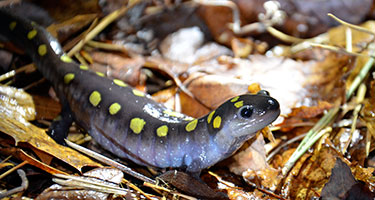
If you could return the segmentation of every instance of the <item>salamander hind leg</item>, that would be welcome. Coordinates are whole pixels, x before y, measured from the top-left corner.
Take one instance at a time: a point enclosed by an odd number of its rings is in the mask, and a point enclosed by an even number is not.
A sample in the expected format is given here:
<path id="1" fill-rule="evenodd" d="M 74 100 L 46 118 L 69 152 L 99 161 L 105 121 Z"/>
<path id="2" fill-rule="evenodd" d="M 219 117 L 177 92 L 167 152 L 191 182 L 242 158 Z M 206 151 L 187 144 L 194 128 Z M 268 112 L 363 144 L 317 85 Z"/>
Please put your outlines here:
<path id="1" fill-rule="evenodd" d="M 64 140 L 67 136 L 69 129 L 73 121 L 73 118 L 72 113 L 67 103 L 64 103 L 60 115 L 56 118 L 54 120 L 49 128 L 48 132 L 47 132 L 56 142 L 60 144 L 65 145 L 65 141 Z"/>

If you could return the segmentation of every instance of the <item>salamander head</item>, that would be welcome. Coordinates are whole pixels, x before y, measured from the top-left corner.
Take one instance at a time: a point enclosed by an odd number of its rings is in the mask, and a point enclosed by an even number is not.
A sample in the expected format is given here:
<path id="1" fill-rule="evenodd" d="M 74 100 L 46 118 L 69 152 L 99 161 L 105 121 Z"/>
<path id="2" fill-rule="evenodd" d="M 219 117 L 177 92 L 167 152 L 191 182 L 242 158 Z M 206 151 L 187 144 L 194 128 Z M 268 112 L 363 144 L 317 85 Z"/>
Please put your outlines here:
<path id="1" fill-rule="evenodd" d="M 223 123 L 221 129 L 214 135 L 217 145 L 225 152 L 223 153 L 231 154 L 241 146 L 244 142 L 252 137 L 260 130 L 274 121 L 279 116 L 280 112 L 279 103 L 273 98 L 269 96 L 268 92 L 263 90 L 254 95 L 248 94 L 235 97 L 225 103 L 216 110 L 216 114 L 222 116 Z"/>

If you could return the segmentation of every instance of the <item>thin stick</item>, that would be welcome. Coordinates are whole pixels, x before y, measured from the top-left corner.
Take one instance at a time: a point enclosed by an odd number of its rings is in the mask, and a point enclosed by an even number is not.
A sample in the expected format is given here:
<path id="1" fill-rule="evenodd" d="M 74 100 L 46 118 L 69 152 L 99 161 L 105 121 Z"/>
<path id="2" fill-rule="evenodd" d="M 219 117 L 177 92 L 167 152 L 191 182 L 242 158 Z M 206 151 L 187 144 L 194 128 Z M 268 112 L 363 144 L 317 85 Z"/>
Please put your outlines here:
<path id="1" fill-rule="evenodd" d="M 96 36 L 105 28 L 111 23 L 119 17 L 123 15 L 130 9 L 136 5 L 141 1 L 139 0 L 134 0 L 136 1 L 132 1 L 132 3 L 126 7 L 121 8 L 113 12 L 102 19 L 95 28 L 91 31 L 75 46 L 66 54 L 70 57 L 79 51 L 86 43 L 86 42 L 91 40 Z"/>
<path id="2" fill-rule="evenodd" d="M 297 43 L 305 41 L 304 39 L 303 39 L 288 35 L 276 29 L 271 26 L 268 26 L 267 29 L 268 32 L 272 35 L 285 42 L 293 43 Z"/>
<path id="3" fill-rule="evenodd" d="M 128 167 L 123 165 L 100 154 L 85 148 L 67 140 L 64 141 L 71 147 L 76 150 L 92 157 L 104 163 L 114 167 L 121 170 L 126 173 L 145 182 L 148 182 L 153 184 L 157 183 L 155 181 L 141 174 L 134 171 Z"/>
<path id="4" fill-rule="evenodd" d="M 375 36 L 375 32 L 372 31 L 368 29 L 355 25 L 351 24 L 340 19 L 333 15 L 334 14 L 328 13 L 327 15 L 343 25 L 358 31 L 364 32 L 372 35 Z"/>
<path id="5" fill-rule="evenodd" d="M 23 162 L 12 168 L 0 175 L 0 180 L 16 170 L 29 163 L 28 161 L 23 161 Z"/>

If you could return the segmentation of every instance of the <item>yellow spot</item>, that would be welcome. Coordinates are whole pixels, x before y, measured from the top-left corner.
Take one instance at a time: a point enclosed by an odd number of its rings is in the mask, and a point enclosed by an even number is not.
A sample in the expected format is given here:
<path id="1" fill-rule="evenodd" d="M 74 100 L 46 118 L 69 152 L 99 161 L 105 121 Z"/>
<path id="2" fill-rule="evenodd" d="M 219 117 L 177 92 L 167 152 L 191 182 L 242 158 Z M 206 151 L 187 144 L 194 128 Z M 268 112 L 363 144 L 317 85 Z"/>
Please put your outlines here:
<path id="1" fill-rule="evenodd" d="M 80 69 L 83 70 L 88 70 L 89 69 L 88 66 L 84 65 L 80 65 Z"/>
<path id="2" fill-rule="evenodd" d="M 215 112 L 216 111 L 213 111 L 208 115 L 207 122 L 210 123 Z"/>
<path id="3" fill-rule="evenodd" d="M 164 125 L 160 126 L 158 129 L 157 127 L 156 133 L 157 131 L 157 136 L 162 137 L 166 136 L 168 132 L 168 127 L 167 125 Z"/>
<path id="4" fill-rule="evenodd" d="M 96 107 L 100 102 L 101 100 L 101 94 L 97 91 L 93 91 L 89 97 L 89 100 L 92 105 Z"/>
<path id="5" fill-rule="evenodd" d="M 117 113 L 121 110 L 121 105 L 118 103 L 113 103 L 109 108 L 109 112 L 111 115 L 115 115 Z"/>
<path id="6" fill-rule="evenodd" d="M 213 121 L 213 127 L 216 128 L 220 128 L 221 122 L 221 117 L 220 116 L 216 116 L 214 120 Z"/>
<path id="7" fill-rule="evenodd" d="M 62 55 L 60 58 L 60 60 L 67 63 L 71 63 L 73 60 L 69 57 L 65 55 Z"/>
<path id="8" fill-rule="evenodd" d="M 75 75 L 73 73 L 69 73 L 65 75 L 64 78 L 64 83 L 67 84 L 68 84 L 74 79 Z"/>
<path id="9" fill-rule="evenodd" d="M 237 96 L 233 98 L 229 101 L 233 102 L 236 102 L 239 98 L 239 96 Z"/>
<path id="10" fill-rule="evenodd" d="M 44 44 L 43 44 L 39 46 L 38 49 L 38 53 L 40 56 L 44 56 L 47 52 L 47 46 Z"/>
<path id="11" fill-rule="evenodd" d="M 142 97 L 146 95 L 142 92 L 138 90 L 134 89 L 132 90 L 134 95 Z"/>
<path id="12" fill-rule="evenodd" d="M 113 82 L 117 85 L 122 87 L 126 87 L 127 85 L 127 84 L 123 82 L 124 81 L 118 79 L 114 79 Z"/>
<path id="13" fill-rule="evenodd" d="M 30 40 L 34 38 L 37 34 L 37 30 L 34 29 L 32 30 L 27 34 L 27 38 Z"/>
<path id="14" fill-rule="evenodd" d="M 9 29 L 13 31 L 15 28 L 17 24 L 18 23 L 14 21 L 9 24 Z"/>
<path id="15" fill-rule="evenodd" d="M 239 101 L 235 103 L 234 102 L 234 106 L 237 108 L 239 108 L 243 106 L 243 101 Z"/>
<path id="16" fill-rule="evenodd" d="M 105 76 L 104 73 L 100 72 L 96 72 L 97 75 L 103 77 Z"/>
<path id="17" fill-rule="evenodd" d="M 196 118 L 195 120 L 194 120 L 190 122 L 186 125 L 185 129 L 187 132 L 191 132 L 192 131 L 196 128 L 198 121 Z"/>
<path id="18" fill-rule="evenodd" d="M 139 118 L 133 118 L 130 123 L 130 128 L 134 133 L 138 134 L 142 131 L 144 126 L 146 123 L 143 119 Z"/>

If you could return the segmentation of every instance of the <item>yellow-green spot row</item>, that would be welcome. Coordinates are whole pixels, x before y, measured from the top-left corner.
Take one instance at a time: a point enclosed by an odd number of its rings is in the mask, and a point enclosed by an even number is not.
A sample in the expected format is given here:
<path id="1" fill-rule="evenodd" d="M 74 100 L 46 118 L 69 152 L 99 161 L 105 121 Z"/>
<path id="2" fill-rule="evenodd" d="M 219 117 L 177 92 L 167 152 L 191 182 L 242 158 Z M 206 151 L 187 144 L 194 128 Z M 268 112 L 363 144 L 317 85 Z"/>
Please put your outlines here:
<path id="1" fill-rule="evenodd" d="M 100 72 L 96 72 L 97 75 L 103 77 L 105 76 L 104 73 Z"/>
<path id="2" fill-rule="evenodd" d="M 100 102 L 101 100 L 101 95 L 98 91 L 94 91 L 90 94 L 89 99 L 89 101 L 92 105 L 96 107 Z"/>
<path id="3" fill-rule="evenodd" d="M 158 129 L 157 127 L 156 133 L 157 131 L 157 136 L 161 137 L 165 137 L 168 133 L 168 127 L 167 125 L 164 125 L 160 126 Z"/>
<path id="4" fill-rule="evenodd" d="M 186 125 L 185 129 L 187 132 L 191 132 L 192 131 L 196 128 L 198 121 L 196 118 L 195 120 L 194 120 L 190 122 Z"/>
<path id="5" fill-rule="evenodd" d="M 124 81 L 118 79 L 114 79 L 113 82 L 117 85 L 122 87 L 126 87 L 127 85 L 127 84 L 123 82 Z"/>
<path id="6" fill-rule="evenodd" d="M 243 101 L 239 101 L 235 103 L 234 102 L 234 106 L 237 108 L 239 108 L 243 106 Z"/>
<path id="7" fill-rule="evenodd" d="M 221 124 L 221 117 L 220 116 L 216 116 L 214 120 L 213 121 L 213 128 L 220 128 Z"/>
<path id="8" fill-rule="evenodd" d="M 133 118 L 130 122 L 130 128 L 135 134 L 139 134 L 143 129 L 143 128 L 146 123 L 143 119 L 139 118 Z"/>
<path id="9" fill-rule="evenodd" d="M 37 30 L 34 29 L 32 30 L 27 34 L 27 38 L 30 40 L 34 38 L 37 34 Z"/>
<path id="10" fill-rule="evenodd" d="M 112 115 L 114 115 L 118 113 L 121 109 L 121 105 L 118 103 L 114 103 L 110 105 L 109 109 L 109 113 Z"/>
<path id="11" fill-rule="evenodd" d="M 232 102 L 236 102 L 239 98 L 239 96 L 237 96 L 233 98 L 229 101 Z"/>
<path id="12" fill-rule="evenodd" d="M 142 97 L 146 95 L 142 92 L 138 90 L 134 89 L 132 91 L 134 95 Z"/>
<path id="13" fill-rule="evenodd" d="M 88 70 L 89 69 L 88 66 L 84 65 L 80 65 L 80 69 L 83 70 Z"/>
<path id="14" fill-rule="evenodd" d="M 66 55 L 62 55 L 60 58 L 60 60 L 67 63 L 71 63 L 73 60 L 69 57 Z"/>
<path id="15" fill-rule="evenodd" d="M 47 46 L 44 44 L 43 44 L 39 46 L 38 49 L 38 53 L 41 57 L 42 56 L 46 55 L 47 51 Z"/>
<path id="16" fill-rule="evenodd" d="M 209 114 L 207 118 L 207 122 L 210 123 L 215 112 L 215 110 L 213 111 Z"/>
<path id="17" fill-rule="evenodd" d="M 17 24 L 18 23 L 14 21 L 9 24 L 9 28 L 12 32 L 14 30 Z"/>
<path id="18" fill-rule="evenodd" d="M 64 77 L 64 83 L 67 84 L 68 84 L 74 79 L 75 75 L 72 73 L 67 73 Z"/>

